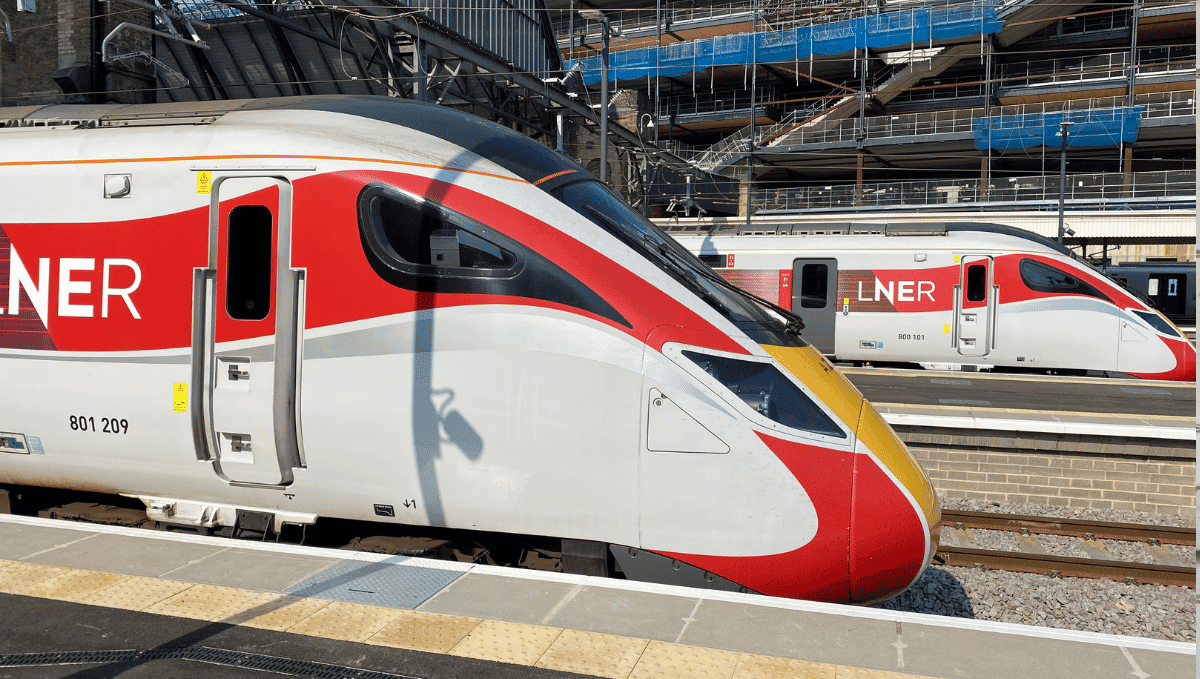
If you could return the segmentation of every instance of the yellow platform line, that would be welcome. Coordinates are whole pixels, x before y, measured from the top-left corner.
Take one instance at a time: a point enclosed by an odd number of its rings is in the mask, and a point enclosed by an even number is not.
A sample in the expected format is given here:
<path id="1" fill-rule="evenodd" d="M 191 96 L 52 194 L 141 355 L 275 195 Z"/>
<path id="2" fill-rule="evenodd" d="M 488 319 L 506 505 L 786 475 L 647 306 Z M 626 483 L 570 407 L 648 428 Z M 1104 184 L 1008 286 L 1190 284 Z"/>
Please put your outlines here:
<path id="1" fill-rule="evenodd" d="M 284 595 L 276 593 L 12 561 L 0 560 L 0 593 L 52 599 L 348 641 L 620 679 L 933 679 L 916 675 L 721 650 L 660 641 L 568 629 Z"/>

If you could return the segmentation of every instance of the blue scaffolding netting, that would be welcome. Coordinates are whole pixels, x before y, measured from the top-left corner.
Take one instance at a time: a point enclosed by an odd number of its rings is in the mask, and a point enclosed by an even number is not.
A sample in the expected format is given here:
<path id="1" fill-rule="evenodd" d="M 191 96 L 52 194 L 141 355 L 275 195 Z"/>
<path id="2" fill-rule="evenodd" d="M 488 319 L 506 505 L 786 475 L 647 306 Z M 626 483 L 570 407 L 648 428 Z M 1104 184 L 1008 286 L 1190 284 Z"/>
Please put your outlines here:
<path id="1" fill-rule="evenodd" d="M 1142 106 L 1101 109 L 975 118 L 973 128 L 976 150 L 1007 150 L 1044 146 L 1061 146 L 1060 123 L 1065 121 L 1072 123 L 1067 132 L 1067 147 L 1098 147 L 1135 142 L 1139 132 Z"/>
<path id="2" fill-rule="evenodd" d="M 641 78 L 654 75 L 677 76 L 721 66 L 749 66 L 756 63 L 778 63 L 808 59 L 813 55 L 835 55 L 863 48 L 922 47 L 936 41 L 962 38 L 975 35 L 997 33 L 1002 25 L 990 0 L 974 4 L 904 10 L 785 30 L 730 35 L 679 43 L 667 46 L 642 48 L 612 53 L 610 57 L 610 81 Z M 579 64 L 585 85 L 595 84 L 601 81 L 601 65 L 599 55 L 566 62 L 565 69 Z"/>

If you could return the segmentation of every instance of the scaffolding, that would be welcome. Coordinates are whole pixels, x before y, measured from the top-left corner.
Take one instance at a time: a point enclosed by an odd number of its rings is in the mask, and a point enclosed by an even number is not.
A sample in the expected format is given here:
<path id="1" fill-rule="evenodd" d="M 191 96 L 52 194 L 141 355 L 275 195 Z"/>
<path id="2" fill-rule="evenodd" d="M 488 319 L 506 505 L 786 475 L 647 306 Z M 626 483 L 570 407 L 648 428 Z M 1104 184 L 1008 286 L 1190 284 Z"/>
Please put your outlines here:
<path id="1" fill-rule="evenodd" d="M 818 55 L 837 55 L 861 49 L 877 49 L 924 46 L 943 41 L 996 33 L 1002 28 L 993 0 L 974 0 L 968 3 L 958 3 L 865 15 L 785 29 L 728 35 L 667 45 L 624 50 L 611 55 L 608 72 L 610 81 L 642 79 L 655 76 L 674 77 L 706 71 L 721 66 L 742 66 L 807 61 Z M 585 85 L 597 84 L 601 78 L 600 56 L 568 61 L 565 68 L 579 67 Z"/>

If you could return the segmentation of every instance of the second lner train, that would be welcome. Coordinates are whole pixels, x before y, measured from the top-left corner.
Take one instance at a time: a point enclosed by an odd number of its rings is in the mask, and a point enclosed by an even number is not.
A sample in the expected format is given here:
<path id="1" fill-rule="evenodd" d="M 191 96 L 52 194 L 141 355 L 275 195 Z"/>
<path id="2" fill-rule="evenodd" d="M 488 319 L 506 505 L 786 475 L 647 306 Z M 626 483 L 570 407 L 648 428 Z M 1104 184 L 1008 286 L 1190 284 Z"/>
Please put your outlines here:
<path id="1" fill-rule="evenodd" d="M 1072 374 L 1100 371 L 1153 380 L 1196 381 L 1196 350 L 1182 332 L 1145 299 L 1056 243 L 1031 232 L 1004 225 L 981 223 L 905 223 L 897 224 L 766 224 L 712 229 L 695 223 L 668 228 L 678 241 L 729 279 L 802 315 L 805 324 L 804 337 L 825 354 L 845 362 L 910 363 L 933 367 L 1035 371 Z"/>
<path id="2" fill-rule="evenodd" d="M 140 106 L 83 105 L 0 110 L 0 483 L 118 493 L 141 500 L 155 521 L 216 529 L 249 517 L 277 528 L 335 518 L 562 539 L 563 556 L 632 578 L 839 602 L 869 602 L 892 596 L 919 578 L 935 551 L 939 504 L 928 478 L 882 418 L 824 357 L 798 334 L 799 319 L 734 290 L 570 159 L 501 126 L 445 108 L 388 98 L 316 97 Z"/>

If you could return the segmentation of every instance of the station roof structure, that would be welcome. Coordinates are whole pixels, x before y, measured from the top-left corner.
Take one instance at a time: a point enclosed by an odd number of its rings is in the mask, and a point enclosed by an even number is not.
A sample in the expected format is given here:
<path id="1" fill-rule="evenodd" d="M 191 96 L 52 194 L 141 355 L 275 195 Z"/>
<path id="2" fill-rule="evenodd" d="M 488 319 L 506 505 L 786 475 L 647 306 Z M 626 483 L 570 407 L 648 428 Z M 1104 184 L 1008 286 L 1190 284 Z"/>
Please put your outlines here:
<path id="1" fill-rule="evenodd" d="M 940 2 L 854 2 L 745 0 L 722 3 L 586 0 L 548 0 L 567 67 L 574 63 L 595 83 L 597 27 L 571 11 L 585 7 L 604 10 L 628 39 L 613 42 L 610 73 L 617 86 L 645 92 L 658 122 L 658 134 L 703 169 L 745 178 L 753 150 L 754 188 L 764 210 L 772 207 L 765 193 L 829 188 L 852 181 L 859 187 L 850 205 L 861 204 L 866 192 L 890 182 L 922 180 L 947 183 L 947 193 L 966 196 L 967 182 L 1003 191 L 1011 179 L 1059 174 L 1060 122 L 1067 122 L 1067 172 L 1090 186 L 1112 184 L 1100 175 L 1115 174 L 1125 187 L 1138 183 L 1139 175 L 1156 172 L 1165 193 L 1195 195 L 1195 1 L 1135 2 L 1117 5 L 1078 0 L 944 0 Z"/>

